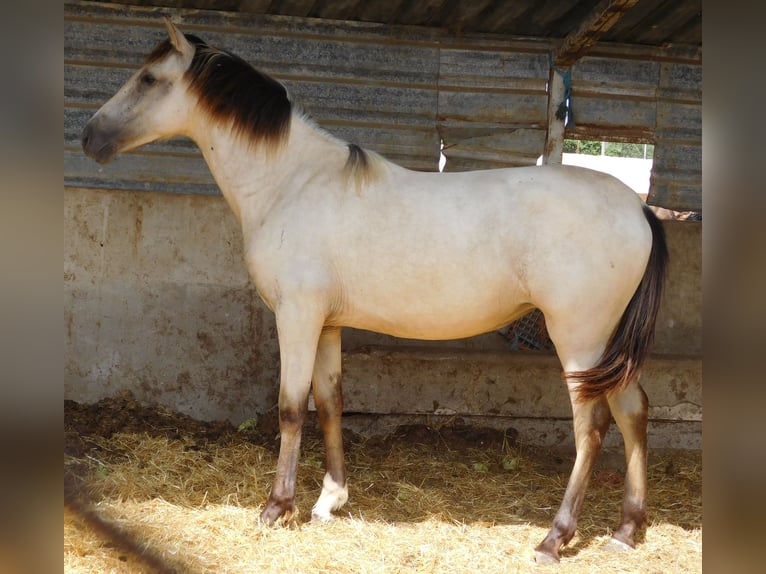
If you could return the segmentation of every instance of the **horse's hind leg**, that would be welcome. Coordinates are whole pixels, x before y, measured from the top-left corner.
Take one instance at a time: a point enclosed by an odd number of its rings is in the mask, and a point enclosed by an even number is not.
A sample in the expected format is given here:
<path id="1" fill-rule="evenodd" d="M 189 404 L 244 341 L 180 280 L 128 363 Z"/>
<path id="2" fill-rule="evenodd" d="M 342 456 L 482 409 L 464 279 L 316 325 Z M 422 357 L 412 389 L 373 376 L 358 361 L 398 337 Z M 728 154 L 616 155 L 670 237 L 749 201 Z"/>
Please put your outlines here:
<path id="1" fill-rule="evenodd" d="M 343 408 L 341 378 L 341 328 L 326 328 L 320 336 L 313 374 L 313 394 L 325 440 L 327 469 L 323 482 L 322 492 L 312 510 L 312 519 L 321 520 L 330 520 L 332 516 L 331 512 L 340 508 L 348 499 L 342 435 L 341 417 Z"/>
<path id="2" fill-rule="evenodd" d="M 574 535 L 581 508 L 594 464 L 601 447 L 602 441 L 611 421 L 610 412 L 606 399 L 602 398 L 587 402 L 577 402 L 576 385 L 569 383 L 568 387 L 572 405 L 576 450 L 576 458 L 561 505 L 554 519 L 552 528 L 544 539 L 535 549 L 535 558 L 538 563 L 559 562 L 559 549 L 568 543 Z"/>
<path id="3" fill-rule="evenodd" d="M 613 416 L 623 436 L 627 466 L 624 497 L 620 524 L 613 534 L 611 547 L 616 549 L 635 548 L 634 534 L 643 525 L 646 516 L 647 466 L 647 435 L 648 399 L 640 384 L 636 381 L 625 388 L 608 395 L 608 401 Z"/>

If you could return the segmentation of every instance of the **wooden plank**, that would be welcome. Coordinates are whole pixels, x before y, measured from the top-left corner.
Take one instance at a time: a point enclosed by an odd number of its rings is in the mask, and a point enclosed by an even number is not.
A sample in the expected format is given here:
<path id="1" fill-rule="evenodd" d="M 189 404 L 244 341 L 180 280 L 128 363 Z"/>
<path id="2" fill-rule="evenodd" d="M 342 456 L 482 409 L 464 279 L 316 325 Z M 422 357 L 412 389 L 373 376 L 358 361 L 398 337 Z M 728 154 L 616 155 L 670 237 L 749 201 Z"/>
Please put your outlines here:
<path id="1" fill-rule="evenodd" d="M 351 20 L 357 15 L 361 4 L 360 0 L 315 0 L 311 13 L 312 17 L 335 19 L 336 20 Z"/>
<path id="2" fill-rule="evenodd" d="M 272 0 L 239 0 L 239 11 L 246 13 L 262 13 L 266 12 L 269 8 Z"/>
<path id="3" fill-rule="evenodd" d="M 630 10 L 625 13 L 601 38 L 601 44 L 609 42 L 620 42 L 624 44 L 638 44 L 640 35 L 647 24 L 647 19 L 656 14 L 660 15 L 664 14 L 663 6 L 667 3 L 667 0 L 641 0 Z"/>
<path id="4" fill-rule="evenodd" d="M 701 0 L 695 1 L 678 2 L 672 3 L 661 10 L 651 13 L 641 21 L 635 32 L 635 42 L 655 45 L 679 41 L 674 31 L 684 29 L 689 23 L 693 23 L 701 18 Z M 697 37 L 695 43 L 699 43 L 699 37 Z"/>
<path id="5" fill-rule="evenodd" d="M 388 23 L 392 23 L 405 4 L 411 0 L 389 0 L 385 2 L 372 2 L 360 1 L 357 9 L 358 19 L 362 21 L 370 21 Z M 334 0 L 328 0 L 329 4 Z"/>
<path id="6" fill-rule="evenodd" d="M 411 25 L 418 24 L 428 19 L 429 15 L 435 14 L 434 19 L 439 22 L 442 9 L 445 4 L 443 0 L 419 0 L 415 2 L 410 1 L 403 4 L 395 18 L 391 23 L 398 24 Z"/>
<path id="7" fill-rule="evenodd" d="M 448 11 L 444 16 L 445 27 L 458 36 L 464 33 L 470 33 L 482 28 L 484 23 L 484 15 L 488 9 L 492 6 L 494 0 L 473 0 L 470 2 L 459 2 L 445 3 L 445 7 Z M 448 4 L 452 5 L 451 9 Z"/>
<path id="8" fill-rule="evenodd" d="M 638 0 L 601 0 L 576 29 L 567 35 L 555 52 L 553 60 L 557 67 L 568 67 L 573 64 L 596 43 L 601 36 L 614 26 L 625 13 L 636 4 Z"/>
<path id="9" fill-rule="evenodd" d="M 316 1 L 317 0 L 272 0 L 269 5 L 268 9 L 281 14 L 290 16 L 303 17 L 309 16 Z"/>

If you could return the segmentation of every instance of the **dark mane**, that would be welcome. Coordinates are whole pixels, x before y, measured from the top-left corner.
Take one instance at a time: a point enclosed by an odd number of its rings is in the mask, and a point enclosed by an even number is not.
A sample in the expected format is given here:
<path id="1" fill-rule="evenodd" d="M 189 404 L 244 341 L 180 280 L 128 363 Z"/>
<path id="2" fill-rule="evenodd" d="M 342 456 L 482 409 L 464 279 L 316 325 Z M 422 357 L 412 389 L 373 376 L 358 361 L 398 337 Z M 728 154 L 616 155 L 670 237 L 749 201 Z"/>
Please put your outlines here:
<path id="1" fill-rule="evenodd" d="M 292 106 L 284 86 L 274 79 L 260 72 L 238 56 L 209 46 L 197 36 L 185 34 L 186 39 L 195 47 L 195 54 L 186 75 L 191 89 L 198 95 L 200 106 L 212 117 L 222 122 L 230 122 L 234 132 L 249 138 L 252 143 L 275 146 L 282 142 L 289 130 Z M 168 39 L 161 43 L 146 57 L 145 65 L 160 60 L 173 49 Z"/>
<path id="2" fill-rule="evenodd" d="M 354 171 L 362 170 L 363 171 L 369 169 L 369 157 L 366 151 L 356 144 L 351 143 L 347 144 L 349 155 L 347 162 L 347 169 Z"/>

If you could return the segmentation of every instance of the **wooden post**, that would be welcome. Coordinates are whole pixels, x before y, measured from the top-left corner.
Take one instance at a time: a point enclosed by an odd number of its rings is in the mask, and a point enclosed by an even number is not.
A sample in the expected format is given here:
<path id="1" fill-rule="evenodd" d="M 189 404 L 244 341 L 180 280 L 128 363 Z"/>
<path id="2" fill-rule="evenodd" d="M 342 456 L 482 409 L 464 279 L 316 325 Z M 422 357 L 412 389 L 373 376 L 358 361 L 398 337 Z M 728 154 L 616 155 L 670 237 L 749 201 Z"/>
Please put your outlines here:
<path id="1" fill-rule="evenodd" d="M 565 120 L 556 118 L 556 113 L 560 104 L 564 100 L 566 91 L 564 79 L 560 73 L 556 71 L 556 66 L 567 74 L 572 65 L 596 43 L 601 36 L 614 26 L 626 12 L 636 4 L 638 0 L 601 0 L 573 31 L 566 36 L 552 55 L 548 86 L 548 113 L 547 132 L 543 163 L 548 164 L 560 164 L 562 160 L 565 125 Z"/>
<path id="2" fill-rule="evenodd" d="M 547 131 L 543 161 L 544 164 L 562 164 L 563 145 L 565 128 L 565 120 L 561 120 L 556 117 L 556 113 L 559 106 L 565 96 L 565 86 L 563 77 L 552 66 L 549 73 L 548 88 Z"/>

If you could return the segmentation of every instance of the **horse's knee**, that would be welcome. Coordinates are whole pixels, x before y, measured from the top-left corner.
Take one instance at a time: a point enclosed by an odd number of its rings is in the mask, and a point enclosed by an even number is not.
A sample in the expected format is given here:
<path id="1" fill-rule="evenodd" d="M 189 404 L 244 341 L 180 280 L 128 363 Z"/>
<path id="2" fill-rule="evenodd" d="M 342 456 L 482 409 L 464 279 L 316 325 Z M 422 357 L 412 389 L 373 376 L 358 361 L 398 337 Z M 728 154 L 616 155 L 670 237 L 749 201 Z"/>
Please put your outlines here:
<path id="1" fill-rule="evenodd" d="M 279 409 L 279 427 L 281 432 L 301 429 L 306 417 L 307 409 L 301 406 L 297 406 L 280 402 Z"/>

